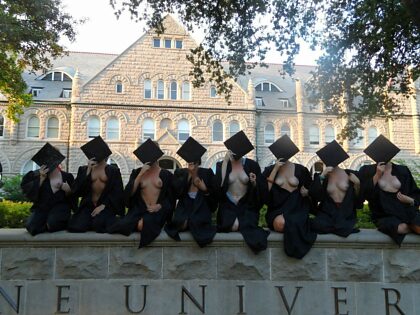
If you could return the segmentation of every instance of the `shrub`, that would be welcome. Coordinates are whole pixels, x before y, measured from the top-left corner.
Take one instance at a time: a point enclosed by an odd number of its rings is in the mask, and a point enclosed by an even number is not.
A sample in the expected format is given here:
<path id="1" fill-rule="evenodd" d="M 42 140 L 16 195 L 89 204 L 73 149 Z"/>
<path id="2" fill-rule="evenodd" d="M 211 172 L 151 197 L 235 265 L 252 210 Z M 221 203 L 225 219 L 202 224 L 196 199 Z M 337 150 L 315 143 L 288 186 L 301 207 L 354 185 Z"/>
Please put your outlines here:
<path id="1" fill-rule="evenodd" d="M 7 200 L 14 201 L 18 201 L 22 202 L 24 201 L 28 201 L 26 197 L 24 195 L 21 189 L 20 184 L 23 176 L 21 175 L 15 175 L 17 176 L 5 177 L 4 180 L 4 184 L 1 190 L 0 191 L 0 197 Z"/>
<path id="2" fill-rule="evenodd" d="M 15 202 L 7 200 L 2 200 L 4 201 L 0 201 L 0 228 L 21 228 L 25 227 L 25 223 L 27 219 L 31 213 L 30 208 L 32 204 L 28 202 Z"/>

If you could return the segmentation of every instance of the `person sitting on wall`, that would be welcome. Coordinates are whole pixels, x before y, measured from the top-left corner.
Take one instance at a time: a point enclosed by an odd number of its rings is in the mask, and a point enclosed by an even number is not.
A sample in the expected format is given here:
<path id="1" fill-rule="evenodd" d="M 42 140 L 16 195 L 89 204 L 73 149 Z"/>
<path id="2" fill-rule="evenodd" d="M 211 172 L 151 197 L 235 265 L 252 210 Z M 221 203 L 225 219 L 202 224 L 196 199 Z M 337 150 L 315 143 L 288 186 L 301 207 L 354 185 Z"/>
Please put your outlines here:
<path id="1" fill-rule="evenodd" d="M 363 151 L 376 162 L 376 164 L 363 166 L 360 170 L 361 177 L 363 180 L 364 186 L 363 192 L 365 199 L 369 202 L 372 218 L 379 231 L 389 235 L 400 246 L 406 234 L 410 232 L 420 234 L 420 215 L 419 211 L 420 199 L 420 192 L 408 167 L 392 163 L 391 159 L 401 150 L 381 134 Z"/>
<path id="2" fill-rule="evenodd" d="M 211 243 L 216 233 L 216 226 L 212 226 L 212 212 L 215 212 L 217 205 L 213 191 L 213 182 L 214 174 L 211 169 L 199 167 L 202 156 L 207 150 L 190 136 L 176 153 L 188 162 L 188 168 L 176 169 L 174 175 L 172 184 L 174 196 L 178 200 L 172 220 L 165 226 L 165 230 L 169 236 L 176 240 L 180 241 L 179 232 L 188 229 L 191 233 L 199 246 L 203 247 Z"/>
<path id="3" fill-rule="evenodd" d="M 172 179 L 172 173 L 159 167 L 158 160 L 163 154 L 157 144 L 149 139 L 133 152 L 143 164 L 143 166 L 132 171 L 129 181 L 125 188 L 124 194 L 125 198 L 125 203 L 128 208 L 126 216 L 116 221 L 108 230 L 109 233 L 119 233 L 124 235 L 128 235 L 135 231 L 139 231 L 141 235 L 139 248 L 143 247 L 149 244 L 158 237 L 165 223 L 169 220 L 172 215 L 174 204 L 171 187 Z"/>
<path id="4" fill-rule="evenodd" d="M 76 206 L 75 200 L 72 196 L 70 186 L 73 184 L 74 178 L 72 174 L 62 171 L 59 166 L 65 158 L 59 151 L 47 142 L 34 156 L 32 160 L 41 166 L 39 170 L 31 171 L 24 175 L 21 183 L 21 187 L 26 197 L 33 202 L 31 209 L 32 215 L 27 219 L 26 228 L 31 235 L 35 235 L 45 232 L 53 232 L 67 229 L 68 221 L 71 215 L 71 209 Z"/>
<path id="5" fill-rule="evenodd" d="M 117 215 L 124 215 L 123 190 L 123 185 L 121 175 L 119 168 L 113 165 L 108 165 L 107 160 L 112 153 L 107 145 L 99 135 L 81 147 L 81 148 L 89 160 L 87 166 L 80 166 L 74 183 L 72 187 L 72 191 L 75 196 L 82 198 L 78 209 L 73 215 L 69 223 L 68 230 L 71 232 L 85 232 L 91 230 L 101 233 L 105 233 L 107 229 L 115 220 Z"/>
<path id="6" fill-rule="evenodd" d="M 355 227 L 357 220 L 356 209 L 361 208 L 363 200 L 360 190 L 360 180 L 356 171 L 340 168 L 338 165 L 349 157 L 339 144 L 334 140 L 316 153 L 325 164 L 324 171 L 320 174 L 315 174 L 313 182 L 309 190 L 309 195 L 313 202 L 317 203 L 316 210 L 316 216 L 311 222 L 311 227 L 313 231 L 320 234 L 331 233 L 344 237 L 346 237 L 352 233 L 359 232 Z"/>
<path id="7" fill-rule="evenodd" d="M 311 184 L 311 177 L 307 168 L 301 165 L 290 162 L 289 159 L 300 151 L 287 135 L 284 135 L 269 147 L 272 153 L 276 156 L 277 160 L 275 164 L 265 168 L 263 175 L 267 180 L 268 187 L 266 201 L 267 206 L 266 221 L 270 229 L 284 234 L 284 249 L 287 255 L 296 258 L 301 258 L 309 251 L 316 239 L 317 235 L 310 230 L 309 214 L 311 207 L 311 203 L 308 197 L 308 189 Z"/>
<path id="8" fill-rule="evenodd" d="M 225 232 L 238 231 L 242 234 L 247 245 L 256 253 L 266 249 L 269 232 L 258 226 L 260 209 L 263 204 L 263 197 L 265 186 L 261 173 L 260 167 L 256 161 L 243 157 L 247 153 L 254 149 L 244 132 L 240 131 L 229 139 L 224 143 L 228 150 L 224 159 L 222 162 L 218 162 L 216 166 L 215 187 L 218 193 L 219 207 L 217 216 L 218 232 Z"/>

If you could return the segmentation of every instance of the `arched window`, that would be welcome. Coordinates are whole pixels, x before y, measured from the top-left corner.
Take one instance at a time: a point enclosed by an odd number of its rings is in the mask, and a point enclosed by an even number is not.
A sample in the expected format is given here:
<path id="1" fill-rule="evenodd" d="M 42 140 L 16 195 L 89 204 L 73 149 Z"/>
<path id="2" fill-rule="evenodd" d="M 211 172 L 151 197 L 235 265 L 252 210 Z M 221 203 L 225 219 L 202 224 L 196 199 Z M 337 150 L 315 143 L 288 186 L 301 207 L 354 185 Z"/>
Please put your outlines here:
<path id="1" fill-rule="evenodd" d="M 4 135 L 4 118 L 1 114 L 0 116 L 0 137 L 3 137 Z"/>
<path id="2" fill-rule="evenodd" d="M 287 123 L 285 123 L 281 125 L 280 136 L 287 135 L 291 138 L 291 134 L 290 127 Z"/>
<path id="3" fill-rule="evenodd" d="M 164 99 L 164 82 L 163 80 L 159 80 L 157 81 L 156 90 L 156 95 L 157 99 Z"/>
<path id="4" fill-rule="evenodd" d="M 213 142 L 223 141 L 223 125 L 221 121 L 220 120 L 216 120 L 213 122 L 212 131 L 212 138 Z"/>
<path id="5" fill-rule="evenodd" d="M 168 129 L 168 130 L 172 129 L 172 123 L 171 119 L 165 118 L 166 119 L 162 119 L 160 123 L 160 129 Z"/>
<path id="6" fill-rule="evenodd" d="M 47 120 L 47 138 L 59 138 L 59 121 L 57 117 L 53 116 Z"/>
<path id="7" fill-rule="evenodd" d="M 238 121 L 234 120 L 230 122 L 229 127 L 229 134 L 231 138 L 234 134 L 235 134 L 240 131 L 240 125 Z"/>
<path id="8" fill-rule="evenodd" d="M 361 167 L 366 165 L 370 165 L 375 164 L 370 160 L 367 160 L 363 161 L 360 163 L 359 164 L 356 168 L 357 171 L 359 171 Z"/>
<path id="9" fill-rule="evenodd" d="M 176 169 L 180 168 L 180 166 L 179 162 L 174 159 L 166 157 L 159 160 L 159 166 L 163 169 L 165 169 L 170 171 L 173 173 Z"/>
<path id="10" fill-rule="evenodd" d="M 372 143 L 377 137 L 378 135 L 377 128 L 375 127 L 370 127 L 368 130 L 368 144 Z"/>
<path id="11" fill-rule="evenodd" d="M 188 120 L 184 119 L 183 119 L 178 122 L 178 140 L 184 142 L 182 141 L 186 141 L 190 134 L 190 129 Z"/>
<path id="12" fill-rule="evenodd" d="M 117 81 L 115 87 L 116 94 L 117 93 L 123 93 L 123 85 L 121 81 Z"/>
<path id="13" fill-rule="evenodd" d="M 39 118 L 36 116 L 32 116 L 28 119 L 27 132 L 27 137 L 37 138 L 39 137 L 40 123 Z"/>
<path id="14" fill-rule="evenodd" d="M 325 127 L 325 143 L 328 144 L 334 140 L 335 140 L 335 132 L 333 127 L 329 125 Z"/>
<path id="15" fill-rule="evenodd" d="M 100 135 L 100 121 L 99 117 L 95 116 L 91 116 L 88 120 L 88 138 L 93 138 Z"/>
<path id="16" fill-rule="evenodd" d="M 212 98 L 216 98 L 217 96 L 217 91 L 216 87 L 212 85 L 210 88 L 210 97 Z"/>
<path id="17" fill-rule="evenodd" d="M 319 127 L 315 125 L 314 125 L 309 128 L 309 141 L 310 145 L 319 145 Z"/>
<path id="18" fill-rule="evenodd" d="M 190 100 L 191 96 L 190 95 L 190 83 L 188 81 L 184 81 L 182 84 L 182 99 L 185 100 Z"/>
<path id="19" fill-rule="evenodd" d="M 265 126 L 264 135 L 264 140 L 265 144 L 270 144 L 274 143 L 275 134 L 274 130 L 274 126 L 272 124 L 268 124 Z"/>
<path id="20" fill-rule="evenodd" d="M 21 170 L 21 175 L 23 175 L 29 172 L 30 171 L 34 171 L 40 168 L 36 163 L 31 160 L 28 160 L 23 166 Z"/>
<path id="21" fill-rule="evenodd" d="M 214 174 L 216 174 L 217 164 L 218 162 L 222 162 L 223 160 L 223 158 L 220 158 L 215 161 L 214 162 L 211 167 L 212 171 L 213 169 Z"/>
<path id="22" fill-rule="evenodd" d="M 357 148 L 363 147 L 364 140 L 363 131 L 363 130 L 359 128 L 356 130 L 357 134 L 356 136 L 353 140 L 353 146 Z"/>
<path id="23" fill-rule="evenodd" d="M 151 80 L 148 79 L 144 81 L 144 98 L 147 99 L 151 99 L 152 97 L 152 87 Z"/>
<path id="24" fill-rule="evenodd" d="M 176 100 L 177 98 L 177 82 L 175 81 L 171 81 L 170 86 L 170 99 L 172 100 Z"/>
<path id="25" fill-rule="evenodd" d="M 147 140 L 149 138 L 152 140 L 154 140 L 155 136 L 155 125 L 154 120 L 150 118 L 146 118 L 143 122 L 143 133 L 142 137 L 143 141 Z"/>
<path id="26" fill-rule="evenodd" d="M 322 161 L 319 161 L 315 162 L 311 169 L 311 173 L 312 175 L 316 173 L 321 173 L 323 171 L 324 165 Z"/>
<path id="27" fill-rule="evenodd" d="M 109 165 L 112 165 L 118 168 L 119 168 L 119 166 L 117 162 L 113 159 L 109 157 L 107 161 L 108 166 Z"/>
<path id="28" fill-rule="evenodd" d="M 109 140 L 119 140 L 119 122 L 118 118 L 114 117 L 112 117 L 107 120 L 106 131 L 106 138 Z"/>
<path id="29" fill-rule="evenodd" d="M 255 90 L 261 92 L 261 91 L 268 92 L 280 92 L 280 90 L 277 86 L 272 83 L 268 82 L 264 82 L 255 86 Z"/>

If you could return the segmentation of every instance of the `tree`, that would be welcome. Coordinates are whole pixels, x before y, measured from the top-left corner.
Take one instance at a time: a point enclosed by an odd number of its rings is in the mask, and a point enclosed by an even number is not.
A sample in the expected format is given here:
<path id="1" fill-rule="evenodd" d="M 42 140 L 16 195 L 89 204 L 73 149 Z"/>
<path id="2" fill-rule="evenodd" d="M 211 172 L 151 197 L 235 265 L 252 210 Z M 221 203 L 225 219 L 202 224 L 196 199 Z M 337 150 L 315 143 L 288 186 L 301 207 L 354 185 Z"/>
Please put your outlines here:
<path id="1" fill-rule="evenodd" d="M 51 66 L 50 59 L 63 54 L 63 48 L 58 43 L 59 38 L 63 36 L 73 41 L 75 37 L 74 26 L 83 21 L 77 21 L 62 10 L 61 0 L 0 0 L 0 92 L 8 98 L 7 117 L 16 121 L 25 107 L 30 105 L 32 101 L 32 96 L 26 93 L 27 87 L 21 75 L 24 69 L 29 69 L 33 71 L 44 70 Z"/>
<path id="2" fill-rule="evenodd" d="M 203 83 L 206 72 L 217 83 L 219 92 L 229 94 L 231 87 L 226 82 L 221 65 L 224 60 L 229 63 L 228 73 L 234 77 L 245 73 L 255 65 L 246 62 L 257 58 L 263 62 L 270 44 L 274 43 L 277 50 L 287 58 L 283 67 L 284 74 L 293 75 L 293 58 L 299 52 L 301 39 L 307 42 L 314 48 L 322 49 L 323 54 L 314 73 L 313 79 L 308 87 L 313 100 L 324 104 L 333 113 L 347 118 L 348 122 L 342 133 L 343 137 L 355 137 L 357 128 L 366 120 L 380 115 L 387 119 L 394 119 L 402 112 L 398 99 L 413 96 L 412 82 L 420 76 L 420 0 L 219 0 L 215 1 L 181 0 L 144 1 L 140 0 L 109 0 L 118 17 L 127 9 L 133 19 L 147 21 L 148 26 L 163 32 L 162 19 L 166 13 L 176 13 L 189 31 L 198 26 L 205 30 L 204 42 L 197 48 L 193 50 L 188 58 L 193 64 L 194 85 L 199 86 Z"/>

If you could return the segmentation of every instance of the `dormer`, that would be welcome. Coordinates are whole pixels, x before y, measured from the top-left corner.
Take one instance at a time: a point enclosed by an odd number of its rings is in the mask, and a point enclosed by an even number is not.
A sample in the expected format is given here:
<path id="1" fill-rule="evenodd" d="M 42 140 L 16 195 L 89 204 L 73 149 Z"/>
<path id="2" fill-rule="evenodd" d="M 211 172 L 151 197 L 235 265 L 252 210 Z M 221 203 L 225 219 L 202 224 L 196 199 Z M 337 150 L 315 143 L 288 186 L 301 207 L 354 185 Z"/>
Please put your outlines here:
<path id="1" fill-rule="evenodd" d="M 68 67 L 59 67 L 52 70 L 51 70 L 44 74 L 38 77 L 36 80 L 49 81 L 57 81 L 72 82 L 75 72 L 74 68 Z"/>

